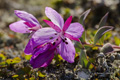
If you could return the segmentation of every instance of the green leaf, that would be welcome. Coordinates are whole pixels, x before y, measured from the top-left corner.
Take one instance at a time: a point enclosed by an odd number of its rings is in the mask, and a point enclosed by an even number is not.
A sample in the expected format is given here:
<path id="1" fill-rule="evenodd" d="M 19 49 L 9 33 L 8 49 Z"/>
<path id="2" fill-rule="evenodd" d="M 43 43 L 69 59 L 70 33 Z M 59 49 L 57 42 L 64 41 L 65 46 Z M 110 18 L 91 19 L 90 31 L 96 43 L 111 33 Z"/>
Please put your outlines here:
<path id="1" fill-rule="evenodd" d="M 8 64 L 12 64 L 13 60 L 11 59 L 7 59 L 6 62 Z"/>
<path id="2" fill-rule="evenodd" d="M 83 13 L 80 17 L 79 21 L 85 28 L 85 23 L 84 22 L 87 16 L 90 12 L 91 9 L 89 9 Z M 80 37 L 81 42 L 85 42 L 85 39 L 86 35 L 85 31 L 84 31 L 81 38 Z"/>
<path id="3" fill-rule="evenodd" d="M 102 18 L 100 21 L 99 26 L 99 28 L 105 25 L 106 21 L 107 21 L 108 13 L 108 11 Z"/>
<path id="4" fill-rule="evenodd" d="M 18 57 L 16 57 L 12 59 L 7 59 L 6 62 L 8 64 L 13 64 L 18 63 L 22 60 Z"/>
<path id="5" fill-rule="evenodd" d="M 86 54 L 84 50 L 81 50 L 80 57 L 80 64 L 85 66 L 82 67 L 86 67 L 87 63 L 88 63 Z"/>
<path id="6" fill-rule="evenodd" d="M 114 37 L 115 43 L 115 44 L 119 46 L 120 44 L 120 39 L 118 37 Z"/>
<path id="7" fill-rule="evenodd" d="M 14 75 L 11 77 L 16 78 L 20 75 Z"/>
<path id="8" fill-rule="evenodd" d="M 104 26 L 100 28 L 97 32 L 94 37 L 94 46 L 100 38 L 107 32 L 113 29 L 113 27 L 111 26 Z"/>
<path id="9" fill-rule="evenodd" d="M 6 67 L 6 62 L 4 61 L 2 62 L 0 62 L 0 67 Z"/>
<path id="10" fill-rule="evenodd" d="M 87 58 L 86 53 L 84 50 L 81 50 L 80 57 L 79 56 L 80 64 L 81 64 L 83 68 L 92 69 L 94 66 L 89 62 Z"/>
<path id="11" fill-rule="evenodd" d="M 91 9 L 89 9 L 83 13 L 80 17 L 79 23 L 80 22 L 83 26 L 84 24 L 84 22 L 87 16 L 90 12 Z"/>
<path id="12" fill-rule="evenodd" d="M 85 41 L 86 35 L 85 31 L 84 31 L 80 39 L 80 41 L 84 43 Z"/>
<path id="13" fill-rule="evenodd" d="M 0 54 L 0 61 L 5 60 L 7 58 L 2 54 Z"/>
<path id="14" fill-rule="evenodd" d="M 18 57 L 16 57 L 14 58 L 12 63 L 18 63 L 22 60 Z"/>
<path id="15" fill-rule="evenodd" d="M 38 72 L 38 76 L 40 77 L 44 77 L 47 76 L 39 71 Z"/>
<path id="16" fill-rule="evenodd" d="M 32 78 L 29 78 L 29 80 L 38 80 L 33 77 L 30 77 Z"/>
<path id="17" fill-rule="evenodd" d="M 53 60 L 55 60 L 55 64 L 57 64 L 57 67 L 63 59 L 58 53 L 57 55 L 55 55 Z"/>
<path id="18" fill-rule="evenodd" d="M 33 55 L 25 55 L 25 58 L 26 60 L 30 60 L 32 56 Z"/>

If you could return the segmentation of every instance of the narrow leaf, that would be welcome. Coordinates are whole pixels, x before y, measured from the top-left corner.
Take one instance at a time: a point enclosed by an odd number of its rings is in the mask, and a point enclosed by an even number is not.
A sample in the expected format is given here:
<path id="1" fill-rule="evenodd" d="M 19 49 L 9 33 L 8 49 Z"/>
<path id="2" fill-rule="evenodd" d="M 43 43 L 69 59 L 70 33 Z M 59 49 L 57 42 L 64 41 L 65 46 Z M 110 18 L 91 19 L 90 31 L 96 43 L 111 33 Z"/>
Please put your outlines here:
<path id="1" fill-rule="evenodd" d="M 94 37 L 94 46 L 100 38 L 107 32 L 113 29 L 113 27 L 111 26 L 104 26 L 100 28 L 97 32 Z"/>
<path id="2" fill-rule="evenodd" d="M 84 24 L 84 22 L 87 16 L 90 12 L 91 9 L 89 9 L 83 13 L 80 17 L 79 23 L 80 22 L 83 26 Z"/>
<path id="3" fill-rule="evenodd" d="M 16 78 L 20 75 L 14 75 L 11 77 Z"/>
<path id="4" fill-rule="evenodd" d="M 84 50 L 81 50 L 80 57 L 79 56 L 80 64 L 81 64 L 83 68 L 92 69 L 94 66 L 89 62 L 87 58 L 86 53 Z"/>
<path id="5" fill-rule="evenodd" d="M 45 77 L 46 75 L 45 74 L 40 72 L 39 70 L 38 72 L 38 76 L 41 77 Z"/>
<path id="6" fill-rule="evenodd" d="M 90 13 L 91 9 L 89 9 L 83 13 L 80 17 L 79 21 L 85 28 L 85 23 L 84 22 L 88 14 Z M 85 42 L 85 38 L 86 36 L 85 31 L 84 31 L 81 38 L 79 39 L 82 39 L 82 42 Z"/>
<path id="7" fill-rule="evenodd" d="M 110 12 L 107 12 L 102 18 L 100 21 L 99 26 L 99 28 L 105 25 L 105 24 L 107 20 L 108 14 Z"/>
<path id="8" fill-rule="evenodd" d="M 88 63 L 86 54 L 84 50 L 81 50 L 80 56 L 79 57 L 80 63 L 84 69 L 85 67 L 86 69 L 86 64 Z"/>

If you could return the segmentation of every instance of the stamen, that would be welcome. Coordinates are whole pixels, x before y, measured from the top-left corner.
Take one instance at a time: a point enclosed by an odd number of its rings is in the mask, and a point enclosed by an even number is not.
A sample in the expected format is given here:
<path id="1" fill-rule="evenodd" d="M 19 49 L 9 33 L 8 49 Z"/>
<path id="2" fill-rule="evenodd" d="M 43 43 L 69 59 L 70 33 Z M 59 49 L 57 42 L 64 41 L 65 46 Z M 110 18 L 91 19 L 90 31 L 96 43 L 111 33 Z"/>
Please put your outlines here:
<path id="1" fill-rule="evenodd" d="M 68 42 L 64 42 L 67 44 L 68 44 Z"/>
<path id="2" fill-rule="evenodd" d="M 50 39 L 53 39 L 53 37 L 50 37 Z"/>
<path id="3" fill-rule="evenodd" d="M 55 42 L 52 44 L 55 45 Z"/>
<path id="4" fill-rule="evenodd" d="M 66 37 L 65 40 L 67 40 Z"/>
<path id="5" fill-rule="evenodd" d="M 66 40 L 62 39 L 63 42 L 66 42 L 64 41 Z"/>
<path id="6" fill-rule="evenodd" d="M 54 34 L 57 35 L 57 33 Z"/>

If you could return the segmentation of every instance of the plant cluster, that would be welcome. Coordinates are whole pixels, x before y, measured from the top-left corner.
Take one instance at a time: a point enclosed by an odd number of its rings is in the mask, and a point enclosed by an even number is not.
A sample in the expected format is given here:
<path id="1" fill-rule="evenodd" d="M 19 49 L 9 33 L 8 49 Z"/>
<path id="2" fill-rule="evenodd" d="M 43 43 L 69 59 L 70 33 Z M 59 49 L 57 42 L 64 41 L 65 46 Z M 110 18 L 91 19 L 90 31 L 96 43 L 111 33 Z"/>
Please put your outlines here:
<path id="1" fill-rule="evenodd" d="M 44 69 L 50 66 L 54 63 L 58 67 L 65 73 L 65 71 L 58 66 L 60 66 L 64 67 L 62 63 L 66 61 L 75 65 L 76 66 L 70 66 L 75 69 L 72 72 L 74 73 L 74 77 L 76 76 L 75 74 L 77 71 L 77 78 L 86 79 L 106 79 L 104 78 L 111 79 L 120 79 L 120 66 L 112 65 L 111 62 L 113 63 L 114 62 L 115 64 L 115 60 L 120 60 L 120 55 L 119 53 L 120 47 L 109 43 L 104 44 L 104 41 L 107 41 L 111 36 L 111 32 L 107 32 L 113 29 L 113 27 L 111 26 L 105 26 L 106 21 L 108 16 L 107 12 L 104 17 L 101 20 L 99 24 L 98 29 L 97 31 L 86 31 L 85 28 L 85 20 L 87 16 L 90 12 L 90 9 L 84 12 L 80 17 L 79 21 L 77 22 L 71 23 L 72 21 L 72 16 L 71 16 L 64 22 L 64 21 L 61 15 L 53 9 L 49 7 L 45 7 L 45 12 L 46 16 L 52 21 L 46 20 L 42 20 L 46 23 L 51 27 L 42 27 L 36 18 L 31 14 L 24 11 L 16 10 L 15 11 L 16 16 L 20 18 L 22 20 L 13 23 L 9 26 L 12 31 L 20 33 L 30 33 L 29 37 L 29 41 L 25 48 L 24 53 L 27 55 L 26 60 L 29 60 L 31 65 L 29 65 L 28 61 L 23 61 L 24 68 L 17 69 L 17 73 L 14 73 L 12 77 L 16 79 L 21 79 L 31 77 L 31 79 L 36 77 L 37 76 L 44 78 L 46 76 L 39 71 L 35 72 L 34 73 L 35 68 L 40 69 Z M 0 66 L 3 67 L 7 66 L 10 67 L 8 68 L 18 66 L 15 64 L 20 64 L 21 58 L 17 57 L 13 59 L 6 59 L 5 55 L 1 54 L 0 53 L 0 58 L 1 58 L 0 62 Z M 116 39 L 115 43 L 119 45 L 120 44 L 120 40 L 116 37 L 114 38 Z M 33 67 L 32 72 L 31 70 L 31 66 Z M 86 39 L 88 38 L 93 38 L 91 39 Z M 114 66 L 114 68 L 111 67 Z M 46 69 L 49 70 L 51 69 Z M 33 75 L 35 76 L 31 76 L 32 75 Z"/>

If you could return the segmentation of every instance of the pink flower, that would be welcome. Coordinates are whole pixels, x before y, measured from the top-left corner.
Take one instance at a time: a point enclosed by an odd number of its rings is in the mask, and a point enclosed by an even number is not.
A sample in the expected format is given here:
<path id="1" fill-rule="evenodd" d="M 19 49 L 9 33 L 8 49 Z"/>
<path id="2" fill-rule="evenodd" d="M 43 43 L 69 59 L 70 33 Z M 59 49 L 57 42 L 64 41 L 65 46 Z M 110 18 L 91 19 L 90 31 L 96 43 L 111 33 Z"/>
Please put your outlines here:
<path id="1" fill-rule="evenodd" d="M 35 31 L 41 28 L 41 26 L 36 18 L 31 14 L 24 11 L 17 10 L 13 11 L 15 12 L 15 15 L 21 19 L 22 19 L 22 20 L 15 22 L 9 25 L 10 29 L 15 32 L 22 33 L 30 33 Z"/>
<path id="2" fill-rule="evenodd" d="M 41 28 L 42 28 L 42 27 L 36 18 L 31 14 L 24 11 L 17 10 L 13 11 L 15 12 L 15 15 L 21 19 L 22 19 L 22 20 L 15 22 L 9 25 L 10 29 L 15 32 L 22 33 L 31 33 L 30 37 L 32 35 L 33 35 L 34 32 Z M 33 48 L 32 44 L 32 40 L 30 39 L 24 51 L 25 53 L 29 55 L 32 54 Z"/>
<path id="3" fill-rule="evenodd" d="M 57 50 L 58 50 L 59 54 L 63 57 L 62 58 L 71 63 L 73 63 L 74 62 L 75 50 L 74 46 L 71 41 L 72 40 L 80 41 L 79 40 L 80 36 L 81 37 L 84 30 L 83 26 L 79 23 L 75 22 L 77 23 L 71 23 L 72 19 L 72 16 L 71 16 L 67 19 L 65 23 L 64 22 L 63 18 L 61 17 L 59 13 L 56 12 L 56 11 L 49 7 L 46 7 L 45 12 L 46 16 L 52 21 L 44 20 L 48 25 L 52 27 L 53 28 L 44 28 L 40 29 L 33 34 L 32 38 L 33 42 L 33 46 L 35 47 L 39 45 L 43 45 L 42 44 L 51 42 L 55 44 L 57 43 L 58 38 L 60 38 L 60 44 L 57 46 L 59 46 Z"/>

